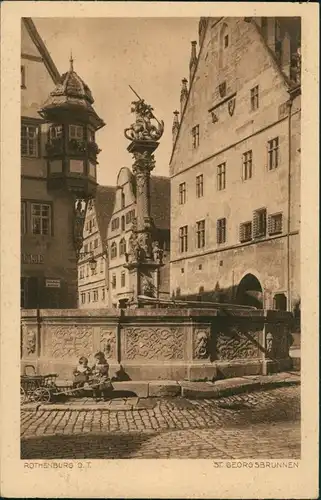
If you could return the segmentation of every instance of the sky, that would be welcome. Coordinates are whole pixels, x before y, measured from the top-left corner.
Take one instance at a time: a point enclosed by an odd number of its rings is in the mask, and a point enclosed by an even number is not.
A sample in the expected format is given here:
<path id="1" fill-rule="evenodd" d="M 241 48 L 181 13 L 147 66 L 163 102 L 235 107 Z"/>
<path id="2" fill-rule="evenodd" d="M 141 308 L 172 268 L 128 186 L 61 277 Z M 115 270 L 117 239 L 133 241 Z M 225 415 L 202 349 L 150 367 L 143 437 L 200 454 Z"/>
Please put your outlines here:
<path id="1" fill-rule="evenodd" d="M 134 122 L 134 116 L 130 111 L 132 101 L 137 99 L 130 89 L 130 84 L 140 96 L 153 106 L 155 117 L 165 122 L 165 131 L 155 154 L 156 166 L 153 173 L 157 175 L 169 175 L 169 163 L 172 146 L 172 135 L 173 111 L 179 110 L 181 81 L 184 77 L 189 78 L 189 63 L 192 40 L 198 40 L 198 18 L 33 18 L 34 22 L 61 75 L 69 69 L 70 52 L 74 59 L 74 69 L 90 88 L 95 99 L 94 108 L 106 124 L 104 128 L 97 132 L 96 141 L 102 151 L 98 157 L 97 181 L 103 185 L 115 185 L 120 167 L 132 167 L 132 158 L 127 149 L 129 142 L 124 136 L 124 129 Z"/>

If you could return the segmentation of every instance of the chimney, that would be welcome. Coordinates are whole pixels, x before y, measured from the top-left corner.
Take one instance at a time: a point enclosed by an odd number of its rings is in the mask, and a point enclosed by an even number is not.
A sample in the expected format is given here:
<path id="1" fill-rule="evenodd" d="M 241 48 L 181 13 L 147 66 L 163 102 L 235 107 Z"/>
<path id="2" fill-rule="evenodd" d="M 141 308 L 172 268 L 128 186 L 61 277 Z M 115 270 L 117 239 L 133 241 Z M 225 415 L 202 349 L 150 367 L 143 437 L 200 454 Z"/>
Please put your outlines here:
<path id="1" fill-rule="evenodd" d="M 291 42 L 289 34 L 286 32 L 282 41 L 281 56 L 281 66 L 284 73 L 289 77 L 290 77 L 291 56 Z"/>
<path id="2" fill-rule="evenodd" d="M 197 43 L 196 41 L 192 41 L 191 44 L 191 54 L 189 66 L 190 72 L 190 85 L 196 68 L 197 63 L 196 48 Z"/>
<path id="3" fill-rule="evenodd" d="M 174 144 L 176 139 L 179 128 L 179 111 L 175 110 L 173 114 L 174 114 L 172 129 L 172 136 L 173 144 Z"/>
<path id="4" fill-rule="evenodd" d="M 184 110 L 188 95 L 187 82 L 188 82 L 186 78 L 185 77 L 182 81 L 182 85 L 180 97 L 181 109 L 181 117 L 182 115 Z"/>

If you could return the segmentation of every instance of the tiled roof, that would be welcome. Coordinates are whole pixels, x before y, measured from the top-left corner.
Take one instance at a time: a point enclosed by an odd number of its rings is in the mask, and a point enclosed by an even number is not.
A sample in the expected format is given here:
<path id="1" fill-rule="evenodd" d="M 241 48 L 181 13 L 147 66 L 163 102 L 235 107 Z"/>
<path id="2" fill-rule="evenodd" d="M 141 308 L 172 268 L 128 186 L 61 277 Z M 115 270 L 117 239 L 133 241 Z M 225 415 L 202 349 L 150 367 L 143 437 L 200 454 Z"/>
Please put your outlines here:
<path id="1" fill-rule="evenodd" d="M 70 70 L 62 75 L 60 81 L 56 86 L 56 87 L 50 94 L 48 98 L 42 107 L 41 111 L 48 111 L 54 108 L 66 109 L 71 108 L 84 111 L 94 116 L 99 128 L 104 125 L 103 119 L 99 118 L 93 107 L 94 100 L 91 91 L 88 86 L 73 69 L 72 64 Z"/>
<path id="2" fill-rule="evenodd" d="M 154 220 L 156 227 L 160 229 L 170 229 L 170 178 L 163 176 L 151 176 L 150 190 L 151 210 L 151 216 Z"/>
<path id="3" fill-rule="evenodd" d="M 105 244 L 107 239 L 107 229 L 113 212 L 115 200 L 116 187 L 112 186 L 104 186 L 98 185 L 97 187 L 95 199 L 95 208 L 98 226 L 102 242 Z"/>

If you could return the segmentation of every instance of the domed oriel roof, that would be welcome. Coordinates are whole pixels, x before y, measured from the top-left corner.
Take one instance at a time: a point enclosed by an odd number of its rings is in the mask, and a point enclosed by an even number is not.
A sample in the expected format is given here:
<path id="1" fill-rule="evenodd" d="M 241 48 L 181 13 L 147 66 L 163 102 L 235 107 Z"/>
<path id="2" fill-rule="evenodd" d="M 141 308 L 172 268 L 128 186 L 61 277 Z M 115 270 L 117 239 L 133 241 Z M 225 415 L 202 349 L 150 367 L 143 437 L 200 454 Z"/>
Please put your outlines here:
<path id="1" fill-rule="evenodd" d="M 52 91 L 42 107 L 39 113 L 49 119 L 60 114 L 61 116 L 61 112 L 71 114 L 73 113 L 75 117 L 86 122 L 90 122 L 98 129 L 105 125 L 102 119 L 97 114 L 92 106 L 94 101 L 91 91 L 87 85 L 74 70 L 73 65 L 73 60 L 71 57 L 69 71 L 63 74 L 60 81 L 54 90 Z"/>

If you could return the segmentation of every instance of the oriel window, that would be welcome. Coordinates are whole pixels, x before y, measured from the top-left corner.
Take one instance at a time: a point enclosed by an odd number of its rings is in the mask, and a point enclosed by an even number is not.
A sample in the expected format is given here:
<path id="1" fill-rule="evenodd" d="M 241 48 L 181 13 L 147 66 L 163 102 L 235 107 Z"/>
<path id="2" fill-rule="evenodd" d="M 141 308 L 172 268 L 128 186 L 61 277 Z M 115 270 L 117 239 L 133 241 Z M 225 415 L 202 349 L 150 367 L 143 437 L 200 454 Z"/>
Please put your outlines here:
<path id="1" fill-rule="evenodd" d="M 201 174 L 196 177 L 196 194 L 197 198 L 203 197 L 203 175 Z"/>
<path id="2" fill-rule="evenodd" d="M 259 87 L 258 85 L 256 86 L 250 90 L 250 94 L 251 108 L 252 111 L 257 110 L 259 107 Z"/>
<path id="3" fill-rule="evenodd" d="M 217 189 L 220 190 L 224 190 L 226 186 L 226 163 L 223 163 L 217 166 Z"/>
<path id="4" fill-rule="evenodd" d="M 204 248 L 205 244 L 205 220 L 202 220 L 197 222 L 196 227 L 197 244 L 197 248 Z"/>
<path id="5" fill-rule="evenodd" d="M 179 228 L 179 248 L 181 253 L 186 252 L 187 252 L 188 248 L 188 226 L 184 226 Z"/>
<path id="6" fill-rule="evenodd" d="M 252 150 L 251 150 L 244 153 L 243 154 L 242 172 L 242 176 L 243 180 L 247 180 L 251 178 L 252 178 Z"/>
<path id="7" fill-rule="evenodd" d="M 28 157 L 38 157 L 38 142 L 39 138 L 38 134 L 39 130 L 39 127 L 35 125 L 23 124 L 21 126 L 21 155 Z"/>
<path id="8" fill-rule="evenodd" d="M 49 204 L 33 203 L 31 205 L 31 225 L 33 234 L 46 235 L 51 235 L 51 207 Z"/>
<path id="9" fill-rule="evenodd" d="M 194 149 L 198 147 L 199 145 L 199 125 L 196 125 L 196 126 L 192 128 L 192 144 Z"/>
<path id="10" fill-rule="evenodd" d="M 186 183 L 184 182 L 179 184 L 179 204 L 185 204 L 186 202 Z"/>
<path id="11" fill-rule="evenodd" d="M 279 164 L 279 138 L 277 137 L 267 142 L 269 143 L 268 144 L 268 170 L 272 170 L 277 168 Z"/>
<path id="12" fill-rule="evenodd" d="M 222 218 L 217 220 L 217 242 L 218 244 L 225 243 L 226 241 L 226 218 Z"/>

